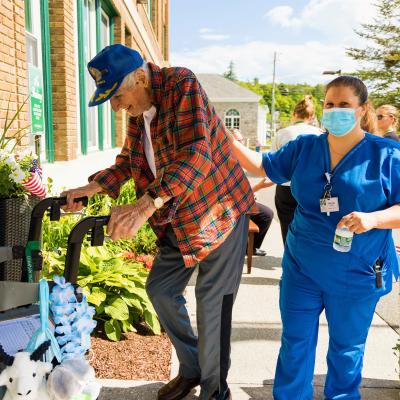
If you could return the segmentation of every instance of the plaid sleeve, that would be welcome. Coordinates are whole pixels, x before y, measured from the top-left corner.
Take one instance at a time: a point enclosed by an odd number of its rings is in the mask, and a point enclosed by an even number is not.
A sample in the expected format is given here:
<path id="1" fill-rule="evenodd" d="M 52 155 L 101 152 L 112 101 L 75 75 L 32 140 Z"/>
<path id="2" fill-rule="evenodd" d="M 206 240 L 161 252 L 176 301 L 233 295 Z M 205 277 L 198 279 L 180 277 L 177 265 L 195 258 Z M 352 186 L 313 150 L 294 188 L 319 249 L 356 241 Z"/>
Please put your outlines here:
<path id="1" fill-rule="evenodd" d="M 97 182 L 103 189 L 103 193 L 107 194 L 115 200 L 119 195 L 120 189 L 125 182 L 131 178 L 130 163 L 129 152 L 129 148 L 131 140 L 128 134 L 120 154 L 116 158 L 115 164 L 108 168 L 104 170 L 98 172 L 94 174 L 89 177 L 89 181 L 93 180 Z"/>
<path id="2" fill-rule="evenodd" d="M 199 84 L 194 74 L 191 74 L 178 81 L 172 90 L 171 112 L 175 113 L 175 123 L 173 128 L 173 132 L 175 152 L 175 159 L 163 172 L 148 188 L 152 192 L 161 197 L 167 197 L 183 199 L 200 184 L 203 179 L 207 176 L 211 166 L 211 158 L 210 129 L 208 121 L 207 106 L 208 106 L 205 93 Z M 175 199 L 175 209 L 180 199 Z"/>

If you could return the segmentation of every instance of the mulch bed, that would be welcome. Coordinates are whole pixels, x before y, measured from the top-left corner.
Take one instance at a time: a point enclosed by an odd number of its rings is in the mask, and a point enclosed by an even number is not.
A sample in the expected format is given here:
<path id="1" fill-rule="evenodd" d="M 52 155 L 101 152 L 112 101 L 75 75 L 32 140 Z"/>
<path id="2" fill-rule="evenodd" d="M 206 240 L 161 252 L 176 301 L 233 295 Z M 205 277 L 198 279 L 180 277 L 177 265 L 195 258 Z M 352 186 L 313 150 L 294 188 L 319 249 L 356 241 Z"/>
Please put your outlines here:
<path id="1" fill-rule="evenodd" d="M 164 333 L 160 336 L 152 336 L 148 334 L 144 328 L 136 333 L 131 332 L 124 334 L 120 342 L 113 342 L 105 338 L 103 332 L 97 331 L 92 338 L 91 349 L 88 358 L 96 373 L 96 378 L 111 379 L 161 381 L 168 381 L 170 377 L 171 343 L 166 334 Z"/>

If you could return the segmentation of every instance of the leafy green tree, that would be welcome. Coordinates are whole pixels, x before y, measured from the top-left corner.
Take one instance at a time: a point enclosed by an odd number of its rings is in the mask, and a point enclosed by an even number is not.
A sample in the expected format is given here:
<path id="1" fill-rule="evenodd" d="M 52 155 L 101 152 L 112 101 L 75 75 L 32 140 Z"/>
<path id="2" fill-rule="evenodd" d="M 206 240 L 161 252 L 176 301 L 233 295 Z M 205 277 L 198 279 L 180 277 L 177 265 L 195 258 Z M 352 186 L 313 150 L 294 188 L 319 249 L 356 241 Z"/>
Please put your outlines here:
<path id="1" fill-rule="evenodd" d="M 356 72 L 361 79 L 367 82 L 373 90 L 371 95 L 376 106 L 385 103 L 389 103 L 400 107 L 400 4 L 400 0 L 379 0 L 375 5 L 377 9 L 377 15 L 372 23 L 362 24 L 362 28 L 355 32 L 361 37 L 367 40 L 369 44 L 364 48 L 351 48 L 347 49 L 347 54 L 354 59 L 362 63 L 362 68 Z"/>
<path id="2" fill-rule="evenodd" d="M 276 85 L 275 96 L 275 109 L 279 112 L 278 125 L 279 126 L 289 125 L 292 118 L 293 111 L 297 103 L 303 99 L 307 95 L 312 95 L 313 97 L 316 108 L 316 115 L 319 120 L 322 115 L 322 105 L 324 97 L 324 85 L 319 85 L 313 86 L 306 84 L 287 84 L 281 83 Z M 242 86 L 262 96 L 261 104 L 271 107 L 272 99 L 272 84 L 261 84 L 257 81 L 252 82 L 237 82 Z M 270 116 L 267 118 L 270 120 Z"/>
<path id="3" fill-rule="evenodd" d="M 228 68 L 228 69 L 223 75 L 224 77 L 233 81 L 236 81 L 237 79 L 234 69 L 234 62 L 232 61 L 230 61 Z"/>

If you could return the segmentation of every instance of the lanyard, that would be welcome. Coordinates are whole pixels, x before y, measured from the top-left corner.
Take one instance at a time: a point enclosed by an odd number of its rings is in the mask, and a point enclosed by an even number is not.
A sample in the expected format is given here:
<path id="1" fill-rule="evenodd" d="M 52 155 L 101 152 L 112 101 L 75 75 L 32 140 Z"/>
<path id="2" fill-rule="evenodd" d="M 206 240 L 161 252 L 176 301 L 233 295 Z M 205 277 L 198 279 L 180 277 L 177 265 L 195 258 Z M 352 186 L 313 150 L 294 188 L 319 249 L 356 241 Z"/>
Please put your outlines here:
<path id="1" fill-rule="evenodd" d="M 327 172 L 324 174 L 327 182 L 324 186 L 324 190 L 323 199 L 328 200 L 332 199 L 331 198 L 332 188 L 331 179 L 333 175 L 328 172 Z M 328 210 L 327 215 L 328 216 L 330 216 L 330 212 Z"/>
<path id="2" fill-rule="evenodd" d="M 332 188 L 331 179 L 333 175 L 327 172 L 326 171 L 325 175 L 327 182 L 324 186 L 324 193 L 323 198 L 330 199 L 331 197 Z"/>

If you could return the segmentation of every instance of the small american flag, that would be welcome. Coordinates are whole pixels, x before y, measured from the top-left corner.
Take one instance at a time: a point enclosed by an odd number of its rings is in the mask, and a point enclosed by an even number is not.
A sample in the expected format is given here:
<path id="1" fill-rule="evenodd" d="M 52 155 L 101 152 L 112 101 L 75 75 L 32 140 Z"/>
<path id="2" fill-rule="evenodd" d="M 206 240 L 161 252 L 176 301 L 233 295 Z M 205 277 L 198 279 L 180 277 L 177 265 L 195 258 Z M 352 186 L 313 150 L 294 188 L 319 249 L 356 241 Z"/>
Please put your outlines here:
<path id="1" fill-rule="evenodd" d="M 39 165 L 37 159 L 34 159 L 32 162 L 32 169 L 31 167 L 30 172 L 35 172 L 39 174 L 40 178 L 42 178 L 42 169 Z"/>
<path id="2" fill-rule="evenodd" d="M 38 164 L 37 160 L 33 160 L 29 178 L 24 182 L 22 184 L 27 191 L 32 194 L 42 199 L 46 197 L 46 191 L 44 186 L 42 182 L 42 169 Z"/>
<path id="3" fill-rule="evenodd" d="M 399 257 L 400 255 L 400 244 L 399 246 L 397 245 L 395 246 L 397 254 Z"/>

